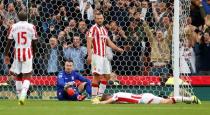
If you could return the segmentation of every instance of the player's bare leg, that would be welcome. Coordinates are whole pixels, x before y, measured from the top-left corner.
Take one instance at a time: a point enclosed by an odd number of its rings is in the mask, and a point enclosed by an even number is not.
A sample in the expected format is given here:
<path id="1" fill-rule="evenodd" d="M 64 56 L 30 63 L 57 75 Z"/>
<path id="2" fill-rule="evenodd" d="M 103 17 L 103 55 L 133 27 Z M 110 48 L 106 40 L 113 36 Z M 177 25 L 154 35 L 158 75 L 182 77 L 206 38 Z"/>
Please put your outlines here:
<path id="1" fill-rule="evenodd" d="M 8 77 L 15 76 L 13 79 L 15 79 L 15 85 L 17 98 L 19 99 L 20 97 L 21 92 L 22 88 L 22 74 L 20 74 L 16 75 L 16 74 L 10 71 L 9 72 Z M 7 79 L 11 79 L 13 78 L 9 78 Z"/>
<path id="2" fill-rule="evenodd" d="M 19 104 L 21 105 L 25 105 L 24 104 L 27 94 L 27 92 L 29 88 L 30 84 L 30 80 L 29 80 L 32 74 L 33 73 L 24 73 L 23 76 L 23 81 L 22 88 L 19 100 Z"/>
<path id="3" fill-rule="evenodd" d="M 78 87 L 79 93 L 83 93 L 85 89 L 86 82 L 81 83 Z"/>
<path id="4" fill-rule="evenodd" d="M 162 99 L 160 102 L 160 104 L 175 104 L 173 100 L 169 98 L 167 99 Z"/>
<path id="5" fill-rule="evenodd" d="M 86 95 L 82 95 L 82 94 L 85 90 L 85 87 L 87 83 L 85 82 L 81 83 L 78 87 L 78 89 L 80 94 L 78 98 L 79 98 L 79 102 L 81 100 L 84 100 L 86 97 Z"/>

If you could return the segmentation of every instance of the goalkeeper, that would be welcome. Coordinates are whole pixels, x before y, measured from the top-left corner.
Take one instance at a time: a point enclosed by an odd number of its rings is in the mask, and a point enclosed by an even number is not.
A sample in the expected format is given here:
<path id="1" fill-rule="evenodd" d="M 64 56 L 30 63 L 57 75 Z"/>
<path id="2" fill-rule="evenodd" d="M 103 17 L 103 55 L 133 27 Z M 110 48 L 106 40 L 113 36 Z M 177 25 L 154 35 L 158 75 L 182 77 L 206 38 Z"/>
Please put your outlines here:
<path id="1" fill-rule="evenodd" d="M 86 97 L 86 95 L 82 95 L 82 93 L 85 89 L 88 95 L 91 96 L 91 81 L 88 79 L 80 75 L 80 74 L 73 70 L 73 62 L 72 60 L 68 60 L 66 61 L 65 62 L 65 66 L 63 71 L 59 72 L 57 79 L 57 96 L 58 100 L 63 101 L 81 101 L 85 99 Z M 75 81 L 79 81 L 79 83 L 77 82 Z"/>

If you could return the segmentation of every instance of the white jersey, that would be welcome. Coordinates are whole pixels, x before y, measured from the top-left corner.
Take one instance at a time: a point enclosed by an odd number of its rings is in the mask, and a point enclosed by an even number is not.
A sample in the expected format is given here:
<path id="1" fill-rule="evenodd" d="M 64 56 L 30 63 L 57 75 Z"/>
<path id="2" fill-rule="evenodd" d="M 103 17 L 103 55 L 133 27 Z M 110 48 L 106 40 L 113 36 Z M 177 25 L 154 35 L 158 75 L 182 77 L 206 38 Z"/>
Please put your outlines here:
<path id="1" fill-rule="evenodd" d="M 8 40 L 9 39 L 14 39 L 15 41 L 14 58 L 20 62 L 23 62 L 28 60 L 32 58 L 33 58 L 32 53 L 31 46 L 32 40 L 33 40 L 37 39 L 37 35 L 36 30 L 34 25 L 29 23 L 25 21 L 19 21 L 19 22 L 13 25 L 12 26 L 9 32 Z"/>
<path id="2" fill-rule="evenodd" d="M 135 103 L 150 104 L 159 104 L 160 102 L 163 98 L 159 97 L 156 96 L 150 93 L 136 94 L 121 92 L 117 92 L 119 93 L 115 93 L 112 98 L 115 102 L 124 103 Z"/>

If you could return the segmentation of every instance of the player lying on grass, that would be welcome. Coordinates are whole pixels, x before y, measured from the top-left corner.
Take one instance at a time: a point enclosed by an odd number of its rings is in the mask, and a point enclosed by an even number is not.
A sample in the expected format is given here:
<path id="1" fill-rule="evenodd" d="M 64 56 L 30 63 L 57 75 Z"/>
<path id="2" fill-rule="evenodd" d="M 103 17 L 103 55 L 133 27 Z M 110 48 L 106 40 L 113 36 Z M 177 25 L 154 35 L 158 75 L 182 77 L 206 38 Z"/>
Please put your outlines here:
<path id="1" fill-rule="evenodd" d="M 114 93 L 113 95 L 109 95 L 105 94 L 103 95 L 100 101 L 96 101 L 92 103 L 95 104 L 108 104 L 119 103 L 123 103 L 140 104 L 174 104 L 178 102 L 184 102 L 188 103 L 201 104 L 201 101 L 195 96 L 187 97 L 179 96 L 169 97 L 165 99 L 166 98 L 159 97 L 154 95 L 150 93 L 136 94 L 121 92 L 117 92 L 119 93 Z"/>
<path id="2" fill-rule="evenodd" d="M 73 70 L 73 61 L 71 60 L 67 60 L 65 63 L 64 71 L 62 71 L 58 74 L 57 81 L 57 94 L 58 100 L 65 101 L 65 100 L 74 101 L 81 101 L 85 99 L 86 97 L 85 95 L 81 95 L 81 94 L 85 89 L 90 98 L 91 96 L 91 81 L 88 79 L 80 75 L 80 74 Z M 80 83 L 76 83 L 76 80 L 80 81 Z"/>

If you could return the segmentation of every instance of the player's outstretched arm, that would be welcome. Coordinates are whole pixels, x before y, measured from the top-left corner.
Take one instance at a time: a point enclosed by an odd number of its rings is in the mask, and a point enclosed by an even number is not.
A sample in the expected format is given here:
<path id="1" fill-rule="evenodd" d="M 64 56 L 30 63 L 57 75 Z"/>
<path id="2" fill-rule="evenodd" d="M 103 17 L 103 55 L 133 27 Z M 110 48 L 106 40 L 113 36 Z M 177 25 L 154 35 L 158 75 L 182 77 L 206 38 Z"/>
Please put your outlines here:
<path id="1" fill-rule="evenodd" d="M 125 52 L 124 51 L 123 49 L 118 47 L 109 39 L 107 39 L 107 45 L 113 49 L 121 53 Z"/>
<path id="2" fill-rule="evenodd" d="M 91 81 L 87 78 L 83 76 L 76 72 L 75 71 L 75 75 L 76 79 L 82 82 L 85 82 L 91 84 Z"/>
<path id="3" fill-rule="evenodd" d="M 5 64 L 9 64 L 10 63 L 9 52 L 10 48 L 12 44 L 12 39 L 8 39 L 7 44 L 5 50 Z"/>
<path id="4" fill-rule="evenodd" d="M 88 65 L 91 64 L 91 59 L 92 53 L 91 49 L 92 41 L 92 36 L 90 32 L 87 37 L 87 55 L 88 53 L 87 62 Z"/>
<path id="5" fill-rule="evenodd" d="M 34 56 L 37 51 L 36 50 L 36 45 L 38 41 L 37 39 L 33 40 L 32 41 L 32 48 L 33 54 Z"/>

